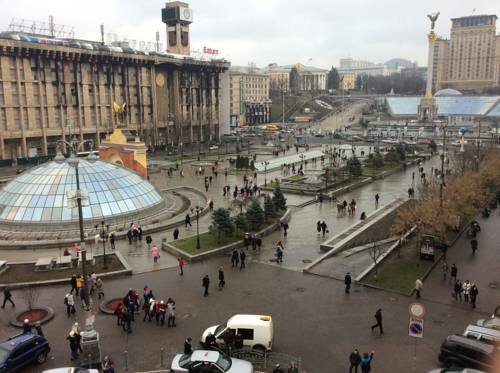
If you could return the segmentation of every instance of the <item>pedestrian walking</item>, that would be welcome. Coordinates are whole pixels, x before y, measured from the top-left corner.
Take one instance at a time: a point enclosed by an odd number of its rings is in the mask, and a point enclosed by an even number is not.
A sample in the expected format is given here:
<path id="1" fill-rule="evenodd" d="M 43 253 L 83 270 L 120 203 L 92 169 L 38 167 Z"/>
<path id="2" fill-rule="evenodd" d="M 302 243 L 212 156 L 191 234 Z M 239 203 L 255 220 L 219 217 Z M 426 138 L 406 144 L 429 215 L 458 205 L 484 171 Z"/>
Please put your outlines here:
<path id="1" fill-rule="evenodd" d="M 64 300 L 64 304 L 66 305 L 67 316 L 70 317 L 70 316 L 75 314 L 76 313 L 74 297 L 73 296 L 71 293 L 67 293 Z"/>
<path id="2" fill-rule="evenodd" d="M 275 366 L 274 370 L 273 368 L 273 373 L 284 373 L 284 371 L 281 367 L 279 363 L 278 362 Z"/>
<path id="3" fill-rule="evenodd" d="M 205 297 L 209 295 L 209 293 L 208 291 L 210 282 L 209 277 L 208 275 L 205 275 L 202 280 L 202 287 L 204 287 L 204 295 Z"/>
<path id="4" fill-rule="evenodd" d="M 280 264 L 283 262 L 283 251 L 282 247 L 278 245 L 276 248 L 276 251 L 277 263 Z"/>
<path id="5" fill-rule="evenodd" d="M 189 227 L 188 226 L 189 224 L 190 228 L 192 226 L 191 223 L 191 218 L 189 214 L 186 214 L 185 219 L 185 228 Z"/>
<path id="6" fill-rule="evenodd" d="M 147 236 L 146 237 L 146 242 L 148 250 L 150 250 L 152 241 L 152 237 L 149 235 Z"/>
<path id="7" fill-rule="evenodd" d="M 237 250 L 235 248 L 232 253 L 231 259 L 232 267 L 238 267 L 239 263 L 239 254 Z"/>
<path id="8" fill-rule="evenodd" d="M 184 345 L 184 354 L 186 355 L 190 355 L 192 352 L 192 346 L 191 341 L 192 343 L 192 339 L 193 338 L 189 337 L 185 340 Z"/>
<path id="9" fill-rule="evenodd" d="M 470 284 L 469 280 L 465 280 L 462 285 L 462 290 L 465 302 L 469 303 L 469 296 L 471 288 L 471 284 Z"/>
<path id="10" fill-rule="evenodd" d="M 320 233 L 322 228 L 321 220 L 320 222 L 318 219 L 317 224 L 317 232 Z"/>
<path id="11" fill-rule="evenodd" d="M 41 325 L 41 324 L 38 320 L 35 325 L 35 329 L 37 334 L 38 335 L 42 337 L 44 337 L 44 335 Z"/>
<path id="12" fill-rule="evenodd" d="M 221 290 L 224 288 L 225 284 L 225 277 L 222 265 L 220 268 L 219 266 L 218 275 L 219 280 L 218 289 Z"/>
<path id="13" fill-rule="evenodd" d="M 209 211 L 212 212 L 213 212 L 214 208 L 214 204 L 213 200 L 210 200 L 209 205 Z"/>
<path id="14" fill-rule="evenodd" d="M 377 207 L 379 203 L 379 197 L 380 199 L 378 192 L 375 196 L 375 203 Z"/>
<path id="15" fill-rule="evenodd" d="M 283 222 L 282 224 L 284 237 L 287 237 L 287 233 L 289 226 L 287 222 Z"/>
<path id="16" fill-rule="evenodd" d="M 102 364 L 103 372 L 104 373 L 115 373 L 114 367 L 114 363 L 109 356 L 105 356 L 105 357 Z"/>
<path id="17" fill-rule="evenodd" d="M 69 345 L 71 353 L 71 360 L 74 360 L 78 358 L 79 354 L 78 344 L 78 340 L 75 332 L 72 329 L 69 334 L 67 338 L 68 342 L 69 340 Z"/>
<path id="18" fill-rule="evenodd" d="M 176 327 L 175 320 L 175 301 L 171 298 L 169 297 L 166 303 L 167 311 L 168 315 L 167 326 L 170 327 Z"/>
<path id="19" fill-rule="evenodd" d="M 115 250 L 115 242 L 116 238 L 114 233 L 111 233 L 109 239 L 110 237 L 110 245 L 112 250 Z"/>
<path id="20" fill-rule="evenodd" d="M 476 302 L 478 294 L 478 289 L 475 283 L 472 283 L 472 285 L 470 289 L 470 302 L 472 306 L 472 308 L 476 308 Z"/>
<path id="21" fill-rule="evenodd" d="M 359 353 L 358 349 L 354 349 L 350 354 L 349 359 L 350 364 L 349 373 L 358 373 L 358 367 L 361 362 L 361 357 Z"/>
<path id="22" fill-rule="evenodd" d="M 97 278 L 96 282 L 96 286 L 95 284 L 97 290 L 98 298 L 99 299 L 103 298 L 104 296 L 103 286 L 103 282 L 101 278 Z"/>
<path id="23" fill-rule="evenodd" d="M 124 322 L 122 326 L 123 330 L 127 332 L 127 334 L 131 334 L 132 332 L 131 324 L 132 320 L 132 313 L 129 307 L 125 311 L 123 319 Z"/>
<path id="24" fill-rule="evenodd" d="M 451 279 L 455 285 L 457 278 L 458 270 L 455 264 L 453 264 L 450 270 L 450 275 Z"/>
<path id="25" fill-rule="evenodd" d="M 324 220 L 321 224 L 321 229 L 323 238 L 324 238 L 326 233 L 328 232 L 327 227 L 327 225 L 325 221 Z"/>
<path id="26" fill-rule="evenodd" d="M 289 366 L 288 371 L 287 373 L 299 373 L 299 371 L 297 367 L 295 362 L 291 362 Z"/>
<path id="27" fill-rule="evenodd" d="M 476 238 L 475 237 L 470 240 L 470 244 L 472 251 L 472 255 L 475 255 L 476 250 L 477 252 L 478 246 L 478 242 Z"/>
<path id="28" fill-rule="evenodd" d="M 241 269 L 246 268 L 245 262 L 246 256 L 245 252 L 242 250 L 240 250 L 240 270 L 243 270 Z"/>
<path id="29" fill-rule="evenodd" d="M 9 287 L 5 287 L 3 290 L 3 297 L 4 297 L 3 301 L 2 308 L 6 308 L 5 307 L 7 301 L 11 303 L 12 307 L 15 307 L 15 303 L 12 300 L 12 295 Z"/>
<path id="30" fill-rule="evenodd" d="M 32 327 L 32 326 L 29 321 L 29 319 L 24 319 L 22 327 L 23 331 L 23 334 L 31 333 Z"/>
<path id="31" fill-rule="evenodd" d="M 70 280 L 71 288 L 70 294 L 72 294 L 74 290 L 76 294 L 78 297 L 79 291 L 79 290 L 77 286 L 77 276 L 74 274 L 73 274 Z"/>
<path id="32" fill-rule="evenodd" d="M 179 229 L 177 228 L 175 228 L 173 232 L 173 236 L 174 240 L 177 240 L 179 236 Z"/>
<path id="33" fill-rule="evenodd" d="M 344 279 L 345 287 L 345 293 L 349 294 L 350 293 L 350 289 L 352 280 L 351 276 L 349 272 L 347 272 Z"/>
<path id="34" fill-rule="evenodd" d="M 462 285 L 459 279 L 454 282 L 453 295 L 455 299 L 456 300 L 458 300 L 462 301 Z"/>
<path id="35" fill-rule="evenodd" d="M 360 364 L 362 373 L 367 373 L 371 372 L 371 363 L 373 359 L 374 355 L 374 351 L 373 350 L 370 354 L 366 353 L 364 353 L 362 359 L 361 357 L 361 362 Z"/>
<path id="36" fill-rule="evenodd" d="M 180 276 L 183 276 L 183 268 L 185 264 L 185 261 L 182 259 L 184 258 L 178 257 L 178 264 L 180 272 Z"/>
<path id="37" fill-rule="evenodd" d="M 443 280 L 445 281 L 447 279 L 448 269 L 448 265 L 446 261 L 444 259 L 441 268 L 442 266 L 442 272 Z"/>
<path id="38" fill-rule="evenodd" d="M 376 312 L 374 316 L 377 322 L 377 323 L 372 326 L 371 327 L 371 328 L 373 332 L 374 328 L 379 327 L 380 333 L 380 334 L 384 334 L 383 330 L 382 319 L 382 311 L 379 307 Z"/>
<path id="39" fill-rule="evenodd" d="M 417 278 L 417 281 L 416 279 L 415 284 L 416 298 L 420 298 L 422 287 L 423 289 L 423 281 L 422 283 L 421 279 Z"/>
<path id="40" fill-rule="evenodd" d="M 159 258 L 160 258 L 160 254 L 159 249 L 155 243 L 151 248 L 150 252 L 152 257 L 153 257 L 154 263 L 157 263 Z"/>

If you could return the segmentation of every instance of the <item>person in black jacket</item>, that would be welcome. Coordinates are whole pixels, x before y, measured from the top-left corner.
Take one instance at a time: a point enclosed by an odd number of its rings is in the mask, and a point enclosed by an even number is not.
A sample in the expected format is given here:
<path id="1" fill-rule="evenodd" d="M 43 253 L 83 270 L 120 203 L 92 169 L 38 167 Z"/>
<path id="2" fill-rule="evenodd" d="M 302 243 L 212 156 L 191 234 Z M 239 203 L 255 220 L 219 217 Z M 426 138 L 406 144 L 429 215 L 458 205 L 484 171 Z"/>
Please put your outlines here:
<path id="1" fill-rule="evenodd" d="M 204 296 L 208 296 L 209 294 L 208 292 L 210 280 L 208 275 L 205 275 L 202 280 L 202 287 L 204 287 Z"/>
<path id="2" fill-rule="evenodd" d="M 223 290 L 222 289 L 225 285 L 225 277 L 223 269 L 223 267 L 219 267 L 218 274 L 219 282 L 218 286 L 219 290 Z"/>
<path id="3" fill-rule="evenodd" d="M 192 339 L 191 337 L 188 337 L 184 343 L 184 354 L 191 354 L 192 352 L 192 347 L 191 343 Z"/>
<path id="4" fill-rule="evenodd" d="M 349 357 L 350 364 L 349 373 L 353 373 L 351 372 L 357 373 L 358 371 L 358 367 L 361 362 L 361 357 L 358 350 L 356 349 L 353 350 L 355 351 L 352 351 Z"/>
<path id="5" fill-rule="evenodd" d="M 5 307 L 7 301 L 11 303 L 12 307 L 15 307 L 15 303 L 12 300 L 12 295 L 9 287 L 5 287 L 3 291 L 3 296 L 4 296 L 2 308 L 6 308 Z M 76 282 L 76 277 L 75 279 L 75 284 Z"/>
<path id="6" fill-rule="evenodd" d="M 346 286 L 345 289 L 345 293 L 349 294 L 350 293 L 350 289 L 352 280 L 349 272 L 347 272 L 347 274 L 345 276 L 344 282 Z"/>
<path id="7" fill-rule="evenodd" d="M 371 326 L 372 332 L 374 328 L 379 327 L 380 333 L 380 334 L 384 334 L 383 330 L 382 319 L 382 312 L 380 308 L 376 311 L 376 312 L 374 316 L 377 322 L 375 325 Z"/>

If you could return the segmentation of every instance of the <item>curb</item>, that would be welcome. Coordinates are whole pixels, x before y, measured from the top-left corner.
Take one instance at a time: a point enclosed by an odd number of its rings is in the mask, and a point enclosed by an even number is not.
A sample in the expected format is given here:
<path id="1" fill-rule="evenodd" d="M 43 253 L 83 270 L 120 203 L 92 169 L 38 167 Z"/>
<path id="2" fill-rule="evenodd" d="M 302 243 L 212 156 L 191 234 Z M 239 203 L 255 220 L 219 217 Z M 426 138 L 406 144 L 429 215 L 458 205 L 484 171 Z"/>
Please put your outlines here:
<path id="1" fill-rule="evenodd" d="M 206 259 L 210 257 L 225 253 L 244 246 L 242 240 L 239 240 L 234 242 L 227 245 L 204 252 L 199 254 L 193 255 L 187 253 L 179 249 L 173 245 L 166 242 L 162 242 L 162 250 L 166 251 L 175 256 L 180 257 L 190 262 L 194 262 Z M 278 229 L 277 223 L 274 223 L 254 234 L 259 237 L 265 237 L 273 232 Z M 280 219 L 279 217 L 280 222 L 288 222 L 291 218 L 291 211 L 289 207 L 286 211 Z M 208 231 L 204 232 L 200 232 L 199 234 L 208 233 Z"/>
<path id="2" fill-rule="evenodd" d="M 47 280 L 27 282 L 15 283 L 9 284 L 11 283 L 1 284 L 0 282 L 0 289 L 7 287 L 11 289 L 17 289 L 29 286 L 40 286 L 51 285 L 66 284 L 70 282 L 70 278 L 60 278 L 62 279 Z M 126 275 L 132 275 L 132 269 L 129 264 L 125 260 L 121 253 L 115 251 L 114 253 L 123 266 L 125 268 L 121 270 L 103 273 L 98 273 L 99 277 L 104 278 L 112 278 L 121 276 Z M 11 264 L 34 263 L 33 261 L 20 261 L 18 262 L 11 262 Z M 102 255 L 97 255 L 93 258 L 102 257 Z"/>
<path id="3" fill-rule="evenodd" d="M 33 310 L 40 309 L 45 311 L 48 313 L 45 317 L 38 321 L 40 324 L 44 324 L 48 322 L 53 319 L 55 315 L 55 311 L 50 307 L 46 306 L 35 306 L 31 309 Z M 11 320 L 10 323 L 13 326 L 18 328 L 22 328 L 23 327 L 23 323 L 17 321 L 17 317 L 26 312 L 30 310 L 26 309 L 16 313 L 14 316 L 14 320 Z"/>

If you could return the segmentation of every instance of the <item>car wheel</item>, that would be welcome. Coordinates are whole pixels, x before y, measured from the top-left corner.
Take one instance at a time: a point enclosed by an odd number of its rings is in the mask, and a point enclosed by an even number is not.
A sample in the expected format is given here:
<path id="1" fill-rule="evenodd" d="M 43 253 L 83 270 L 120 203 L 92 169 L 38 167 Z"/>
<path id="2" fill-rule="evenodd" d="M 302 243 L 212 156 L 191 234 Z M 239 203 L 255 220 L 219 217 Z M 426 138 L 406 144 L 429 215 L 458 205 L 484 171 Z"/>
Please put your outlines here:
<path id="1" fill-rule="evenodd" d="M 37 364 L 41 364 L 45 362 L 47 358 L 47 352 L 40 352 L 36 357 L 36 362 Z"/>
<path id="2" fill-rule="evenodd" d="M 259 351 L 264 352 L 266 351 L 266 349 L 263 345 L 257 344 L 259 345 L 254 345 L 252 348 Z"/>

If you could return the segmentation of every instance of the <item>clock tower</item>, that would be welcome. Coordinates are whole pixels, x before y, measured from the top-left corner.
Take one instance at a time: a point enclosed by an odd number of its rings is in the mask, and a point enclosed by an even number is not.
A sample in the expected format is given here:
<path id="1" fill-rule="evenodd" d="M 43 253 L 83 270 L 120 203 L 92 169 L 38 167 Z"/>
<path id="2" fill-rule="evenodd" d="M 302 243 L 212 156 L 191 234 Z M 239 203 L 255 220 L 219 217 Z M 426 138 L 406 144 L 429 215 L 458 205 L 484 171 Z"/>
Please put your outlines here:
<path id="1" fill-rule="evenodd" d="M 193 10 L 189 8 L 189 4 L 179 1 L 172 1 L 165 4 L 165 6 L 162 10 L 162 22 L 166 23 L 167 27 L 167 51 L 173 53 L 185 55 L 190 55 L 189 25 L 193 19 Z"/>

